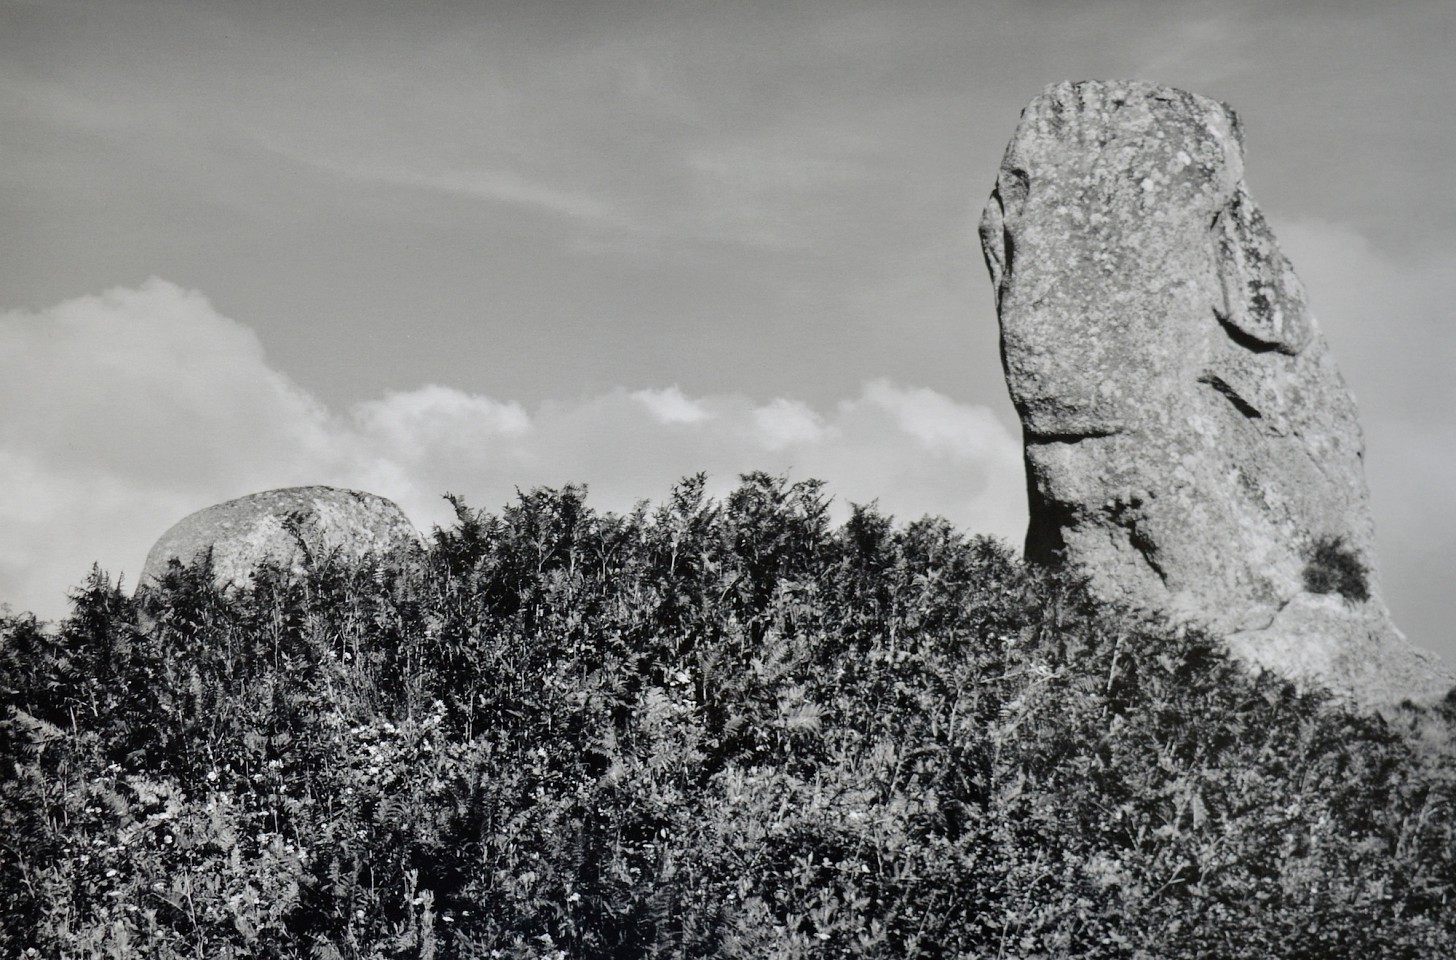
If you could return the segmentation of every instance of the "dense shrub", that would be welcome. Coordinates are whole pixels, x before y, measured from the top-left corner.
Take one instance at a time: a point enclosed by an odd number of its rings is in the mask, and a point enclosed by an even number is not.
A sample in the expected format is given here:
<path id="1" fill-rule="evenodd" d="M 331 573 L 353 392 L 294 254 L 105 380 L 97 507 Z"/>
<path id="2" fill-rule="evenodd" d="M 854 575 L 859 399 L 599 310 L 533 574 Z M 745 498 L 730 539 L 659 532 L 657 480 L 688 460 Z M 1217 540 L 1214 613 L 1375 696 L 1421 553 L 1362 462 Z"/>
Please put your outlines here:
<path id="1" fill-rule="evenodd" d="M 1305 588 L 1311 592 L 1323 594 L 1336 593 L 1349 602 L 1362 602 L 1369 599 L 1369 569 L 1359 556 L 1346 542 L 1343 537 L 1331 536 L 1318 539 L 1308 557 L 1304 573 Z"/>
<path id="2" fill-rule="evenodd" d="M 1024 567 L 1003 545 L 928 519 L 898 527 L 869 507 L 833 528 L 821 486 L 753 474 L 723 502 L 705 497 L 702 477 L 683 482 L 662 507 L 621 516 L 593 512 L 580 488 L 532 491 L 494 517 L 456 503 L 457 523 L 437 532 L 422 567 L 403 574 L 321 558 L 302 580 L 265 569 L 251 591 L 219 595 L 205 563 L 179 568 L 138 607 L 95 571 L 55 631 L 21 615 L 0 622 L 0 829 L 0 954 L 53 957 L 1292 957 L 1431 958 L 1455 955 L 1452 727 L 1441 712 L 1369 718 L 1232 666 L 1209 641 L 1093 605 L 1077 585 Z"/>

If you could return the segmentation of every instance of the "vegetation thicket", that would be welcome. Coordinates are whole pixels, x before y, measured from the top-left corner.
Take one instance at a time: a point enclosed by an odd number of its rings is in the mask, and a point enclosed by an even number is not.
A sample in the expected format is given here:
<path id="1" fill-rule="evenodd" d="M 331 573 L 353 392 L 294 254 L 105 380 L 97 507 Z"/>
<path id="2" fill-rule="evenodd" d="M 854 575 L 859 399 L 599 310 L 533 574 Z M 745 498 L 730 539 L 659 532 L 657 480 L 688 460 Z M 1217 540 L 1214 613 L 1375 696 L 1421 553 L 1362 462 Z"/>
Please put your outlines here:
<path id="1" fill-rule="evenodd" d="M 403 570 L 318 558 L 302 578 L 265 568 L 250 591 L 218 593 L 206 563 L 173 567 L 160 588 L 133 602 L 97 570 L 74 595 L 74 614 L 50 630 L 26 614 L 0 619 L 0 954 L 8 957 L 623 958 L 793 957 L 1428 958 L 1456 956 L 1456 777 L 1449 710 L 1407 710 L 1373 718 L 1231 664 L 1208 639 L 1093 603 L 1077 583 L 1024 566 L 1006 546 L 930 518 L 898 526 L 869 506 L 833 527 L 822 485 L 753 474 L 721 502 L 707 496 L 701 476 L 682 482 L 663 506 L 620 515 L 593 512 L 581 487 L 529 491 L 495 517 L 453 500 L 459 519 Z"/>

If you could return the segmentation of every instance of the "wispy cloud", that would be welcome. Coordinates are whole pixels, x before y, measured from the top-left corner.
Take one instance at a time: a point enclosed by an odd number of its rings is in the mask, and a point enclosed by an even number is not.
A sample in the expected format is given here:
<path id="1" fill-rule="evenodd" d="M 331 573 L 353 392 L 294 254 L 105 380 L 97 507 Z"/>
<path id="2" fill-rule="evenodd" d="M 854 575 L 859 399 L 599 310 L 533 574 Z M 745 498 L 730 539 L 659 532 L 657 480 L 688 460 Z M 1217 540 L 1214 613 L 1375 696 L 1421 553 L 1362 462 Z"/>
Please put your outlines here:
<path id="1" fill-rule="evenodd" d="M 534 208 L 570 218 L 585 220 L 620 219 L 620 215 L 611 204 L 591 194 L 563 189 L 527 178 L 508 170 L 478 168 L 433 172 L 402 170 L 351 170 L 350 175 L 374 181 L 438 191 L 475 199 Z"/>
<path id="2" fill-rule="evenodd" d="M 558 216 L 587 221 L 614 221 L 623 226 L 630 225 L 628 218 L 617 207 L 591 192 L 564 187 L 539 179 L 528 177 L 508 168 L 485 166 L 445 166 L 424 161 L 409 164 L 365 156 L 345 156 L 286 144 L 275 136 L 254 133 L 257 146 L 281 158 L 354 181 L 437 192 L 471 200 L 530 208 Z"/>
<path id="3" fill-rule="evenodd" d="M 135 119 L 124 115 L 57 82 L 37 79 L 0 63 L 0 108 L 7 114 L 33 122 L 87 132 L 113 134 L 124 132 L 135 124 Z"/>

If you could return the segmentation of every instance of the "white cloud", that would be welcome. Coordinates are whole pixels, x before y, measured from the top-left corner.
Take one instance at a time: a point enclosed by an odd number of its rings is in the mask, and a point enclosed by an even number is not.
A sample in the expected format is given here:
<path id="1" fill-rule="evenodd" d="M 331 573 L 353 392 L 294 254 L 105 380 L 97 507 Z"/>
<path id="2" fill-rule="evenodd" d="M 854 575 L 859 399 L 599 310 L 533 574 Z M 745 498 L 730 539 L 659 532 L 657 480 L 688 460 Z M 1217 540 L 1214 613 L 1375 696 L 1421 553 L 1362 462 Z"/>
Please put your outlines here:
<path id="1" fill-rule="evenodd" d="M 772 402 L 753 411 L 753 422 L 767 450 L 779 450 L 799 444 L 815 443 L 825 438 L 828 434 L 821 417 L 803 402 L 778 397 Z"/>
<path id="2" fill-rule="evenodd" d="M 736 393 L 691 398 L 678 389 L 616 390 L 579 400 L 547 402 L 535 410 L 440 384 L 387 394 L 336 414 L 271 367 L 251 330 L 218 314 L 203 296 L 154 278 L 139 287 L 71 300 L 39 313 L 0 313 L 0 489 L 0 599 L 51 619 L 64 611 L 64 592 L 79 582 L 92 562 L 134 578 L 152 542 L 176 519 L 209 504 L 271 487 L 316 483 L 362 488 L 395 499 L 422 528 L 450 521 L 442 493 L 457 492 L 473 505 L 497 509 L 519 488 L 587 481 L 598 509 L 626 510 L 640 499 L 662 499 L 680 477 L 705 470 L 717 494 L 732 488 L 739 473 L 759 469 L 827 480 L 840 518 L 851 503 L 879 499 L 882 508 L 905 518 L 939 512 L 970 530 L 1015 537 L 1025 523 L 1019 442 L 987 411 L 928 391 L 877 380 L 825 413 L 783 396 L 761 404 Z"/>
<path id="3" fill-rule="evenodd" d="M 363 434 L 379 447 L 411 459 L 446 450 L 469 450 L 502 438 L 518 437 L 530 431 L 530 418 L 518 404 L 501 402 L 438 385 L 429 385 L 412 391 L 389 392 L 380 400 L 363 402 L 353 407 L 354 420 Z"/>
<path id="4" fill-rule="evenodd" d="M 660 422 L 666 424 L 685 424 L 698 423 L 711 417 L 709 411 L 702 405 L 686 398 L 681 392 L 680 388 L 675 385 L 665 389 L 645 389 L 632 392 L 631 397 L 640 403 Z"/>
<path id="5" fill-rule="evenodd" d="M 8 413 L 0 424 L 0 445 L 54 467 L 112 476 L 127 482 L 147 480 L 149 486 L 180 489 L 252 481 L 256 476 L 273 474 L 300 450 L 313 450 L 315 459 L 336 459 L 335 434 L 328 412 L 313 398 L 266 365 L 261 345 L 252 331 L 217 314 L 201 295 L 153 278 L 137 289 L 116 289 L 99 296 L 78 298 L 38 314 L 13 312 L 0 315 L 0 408 Z M 239 462 L 238 448 L 248 449 L 248 460 Z M 258 430 L 260 416 L 268 416 L 267 429 Z"/>
<path id="6" fill-rule="evenodd" d="M 863 401 L 877 405 L 893 414 L 895 421 L 906 434 L 914 438 L 925 451 L 933 455 L 963 459 L 989 459 L 999 455 L 995 416 L 986 408 L 960 406 L 943 395 L 928 389 L 900 389 L 886 381 L 876 381 L 867 385 Z"/>
<path id="7" fill-rule="evenodd" d="M 321 472 L 334 473 L 350 459 L 336 422 L 319 403 L 266 365 L 261 345 L 251 331 L 218 315 L 203 297 L 155 279 L 141 286 L 73 300 L 36 314 L 13 312 L 0 315 L 0 480 L 7 495 L 0 501 L 0 599 L 53 615 L 66 586 L 77 583 L 92 559 L 135 574 L 157 528 L 200 506 L 198 498 L 223 499 L 256 489 L 307 482 Z"/>

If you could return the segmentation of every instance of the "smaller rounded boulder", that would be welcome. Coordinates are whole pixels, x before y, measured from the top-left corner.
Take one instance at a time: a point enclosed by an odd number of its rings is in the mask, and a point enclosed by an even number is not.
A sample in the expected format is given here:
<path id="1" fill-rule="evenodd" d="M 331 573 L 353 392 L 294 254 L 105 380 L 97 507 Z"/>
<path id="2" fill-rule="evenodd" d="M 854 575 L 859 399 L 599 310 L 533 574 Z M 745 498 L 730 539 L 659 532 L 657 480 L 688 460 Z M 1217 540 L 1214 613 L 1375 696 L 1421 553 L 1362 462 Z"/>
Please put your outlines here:
<path id="1" fill-rule="evenodd" d="M 214 582 L 221 588 L 248 586 L 259 567 L 270 562 L 301 575 L 307 561 L 336 554 L 347 562 L 372 557 L 403 557 L 421 544 L 420 535 L 397 505 L 387 499 L 365 492 L 322 486 L 306 486 L 265 491 L 211 506 L 187 516 L 165 532 L 150 551 L 138 581 L 138 590 L 151 588 L 166 574 L 171 559 L 188 565 L 211 548 Z"/>

